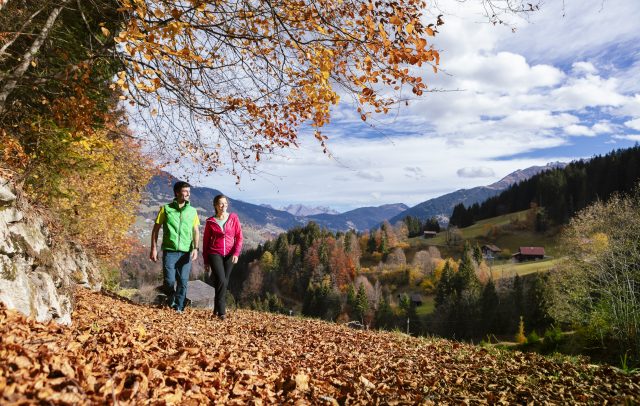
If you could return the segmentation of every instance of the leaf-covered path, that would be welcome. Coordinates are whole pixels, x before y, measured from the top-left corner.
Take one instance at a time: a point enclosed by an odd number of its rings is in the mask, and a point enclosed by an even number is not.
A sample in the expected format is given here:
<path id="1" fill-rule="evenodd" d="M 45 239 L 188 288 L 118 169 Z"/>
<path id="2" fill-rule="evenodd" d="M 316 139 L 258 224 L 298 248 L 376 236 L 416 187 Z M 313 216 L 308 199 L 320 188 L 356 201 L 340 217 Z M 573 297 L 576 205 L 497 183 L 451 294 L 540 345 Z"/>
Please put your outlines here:
<path id="1" fill-rule="evenodd" d="M 214 320 L 206 310 L 187 310 L 182 316 L 168 310 L 135 305 L 90 291 L 78 290 L 73 327 L 40 324 L 0 307 L 0 404 L 47 402 L 57 403 L 180 404 L 376 404 L 501 404 L 545 404 L 617 404 L 640 399 L 640 375 L 624 375 L 609 367 L 556 362 L 535 354 L 501 352 L 440 339 L 420 339 L 392 333 L 359 331 L 329 323 L 247 311 L 234 311 L 226 321 Z"/>

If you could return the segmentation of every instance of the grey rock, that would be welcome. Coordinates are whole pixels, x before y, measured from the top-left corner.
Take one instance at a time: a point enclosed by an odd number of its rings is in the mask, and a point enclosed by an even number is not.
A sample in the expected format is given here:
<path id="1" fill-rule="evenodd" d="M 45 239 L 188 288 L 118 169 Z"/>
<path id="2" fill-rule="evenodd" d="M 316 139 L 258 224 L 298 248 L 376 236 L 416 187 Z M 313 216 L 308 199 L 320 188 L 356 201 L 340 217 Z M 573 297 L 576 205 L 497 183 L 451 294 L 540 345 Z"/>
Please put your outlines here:
<path id="1" fill-rule="evenodd" d="M 16 194 L 0 178 L 0 301 L 6 304 L 8 308 L 17 310 L 41 322 L 53 321 L 63 324 L 70 324 L 73 305 L 73 289 L 77 285 L 100 290 L 101 276 L 97 262 L 86 254 L 81 247 L 73 243 L 63 242 L 54 245 L 44 224 L 38 216 L 32 213 L 27 203 L 15 198 Z"/>
<path id="2" fill-rule="evenodd" d="M 0 177 L 0 205 L 5 205 L 15 201 L 16 197 L 16 196 L 9 187 L 9 186 L 8 182 L 4 179 Z"/>
<path id="3" fill-rule="evenodd" d="M 204 282 L 200 280 L 188 281 L 187 293 L 187 297 L 190 306 L 200 308 L 214 309 L 215 290 L 213 287 Z"/>

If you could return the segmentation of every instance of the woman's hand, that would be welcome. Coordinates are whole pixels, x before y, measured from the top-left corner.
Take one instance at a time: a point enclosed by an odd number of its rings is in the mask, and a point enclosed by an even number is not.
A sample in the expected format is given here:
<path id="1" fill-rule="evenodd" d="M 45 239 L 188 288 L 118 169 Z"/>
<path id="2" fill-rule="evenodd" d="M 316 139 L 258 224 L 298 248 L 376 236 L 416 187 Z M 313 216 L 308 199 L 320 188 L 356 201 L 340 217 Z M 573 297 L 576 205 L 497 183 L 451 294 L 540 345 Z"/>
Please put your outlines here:
<path id="1" fill-rule="evenodd" d="M 235 264 L 238 262 L 238 256 L 232 256 L 232 263 Z"/>

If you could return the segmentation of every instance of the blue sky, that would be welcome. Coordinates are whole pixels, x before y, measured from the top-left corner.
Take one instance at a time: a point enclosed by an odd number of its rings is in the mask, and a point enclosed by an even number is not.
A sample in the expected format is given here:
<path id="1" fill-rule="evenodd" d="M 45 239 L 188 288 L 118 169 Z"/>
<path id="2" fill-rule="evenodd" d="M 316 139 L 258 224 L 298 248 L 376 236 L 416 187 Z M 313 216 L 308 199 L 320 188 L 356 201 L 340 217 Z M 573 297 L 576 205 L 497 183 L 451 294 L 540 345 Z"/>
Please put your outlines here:
<path id="1" fill-rule="evenodd" d="M 640 8 L 639 0 L 570 0 L 549 2 L 525 19 L 518 16 L 509 17 L 509 25 L 517 28 L 514 34 L 509 27 L 488 24 L 477 1 L 437 1 L 439 8 L 429 10 L 433 15 L 444 14 L 445 23 L 433 44 L 440 51 L 443 73 L 433 74 L 430 69 L 424 71 L 424 80 L 431 88 L 455 91 L 429 93 L 397 111 L 362 124 L 348 98 L 333 110 L 333 122 L 323 130 L 329 137 L 330 156 L 324 155 L 312 136 L 303 131 L 300 149 L 286 151 L 262 163 L 257 174 L 244 174 L 238 187 L 234 178 L 222 173 L 192 178 L 196 184 L 220 189 L 233 198 L 280 207 L 293 203 L 315 206 L 327 206 L 343 211 L 359 207 L 401 202 L 411 206 L 454 190 L 493 183 L 514 170 L 555 161 L 570 161 L 630 146 L 640 141 L 640 30 L 637 25 Z"/>

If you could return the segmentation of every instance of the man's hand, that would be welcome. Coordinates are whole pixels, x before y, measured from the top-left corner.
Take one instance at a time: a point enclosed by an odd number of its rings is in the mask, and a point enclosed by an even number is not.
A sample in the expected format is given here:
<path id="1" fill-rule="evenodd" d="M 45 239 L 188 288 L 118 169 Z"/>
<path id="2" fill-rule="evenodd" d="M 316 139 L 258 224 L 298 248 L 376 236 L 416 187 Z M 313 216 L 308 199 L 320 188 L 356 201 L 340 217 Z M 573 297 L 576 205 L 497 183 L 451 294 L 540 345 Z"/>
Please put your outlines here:
<path id="1" fill-rule="evenodd" d="M 194 261 L 196 260 L 198 252 L 198 249 L 196 248 L 194 248 L 191 253 L 191 260 Z"/>
<path id="2" fill-rule="evenodd" d="M 152 247 L 150 253 L 149 257 L 153 262 L 157 262 L 158 260 L 157 249 L 156 247 Z"/>
<path id="3" fill-rule="evenodd" d="M 157 247 L 157 242 L 159 231 L 162 226 L 163 225 L 155 223 L 154 226 L 152 230 L 150 243 L 151 249 L 149 257 L 153 262 L 157 262 L 158 260 Z"/>
<path id="4" fill-rule="evenodd" d="M 232 256 L 232 263 L 235 264 L 238 262 L 238 256 Z"/>

